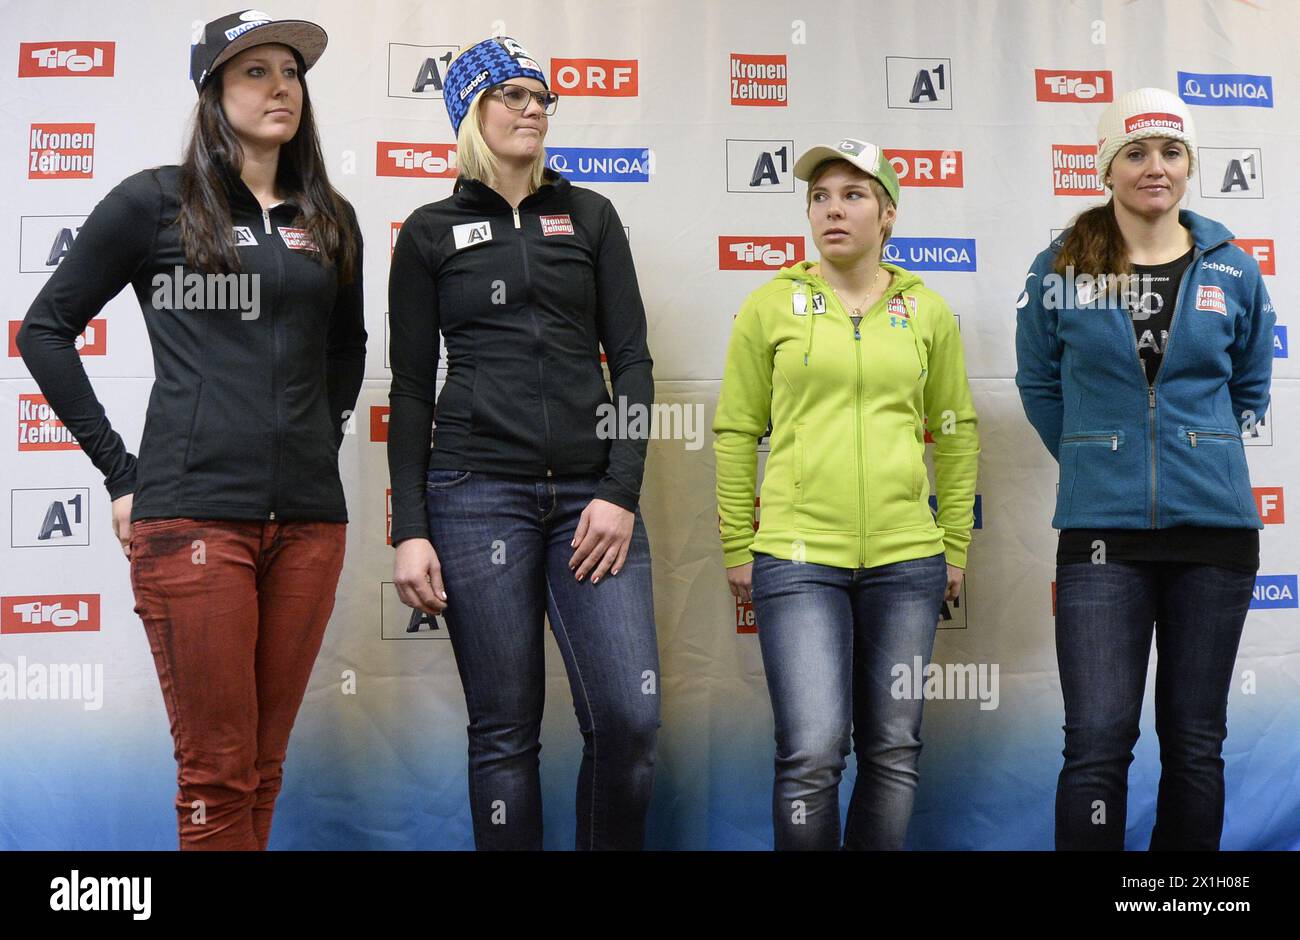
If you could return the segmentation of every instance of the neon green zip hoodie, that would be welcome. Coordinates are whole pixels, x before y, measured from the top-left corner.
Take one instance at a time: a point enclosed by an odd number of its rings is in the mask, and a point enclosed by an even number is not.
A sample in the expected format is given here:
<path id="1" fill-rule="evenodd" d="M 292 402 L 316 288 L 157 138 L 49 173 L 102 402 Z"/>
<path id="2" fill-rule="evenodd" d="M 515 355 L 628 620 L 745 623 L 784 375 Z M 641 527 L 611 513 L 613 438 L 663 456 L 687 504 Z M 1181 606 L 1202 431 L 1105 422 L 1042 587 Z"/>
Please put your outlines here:
<path id="1" fill-rule="evenodd" d="M 963 349 L 955 318 L 943 299 L 913 274 L 892 264 L 881 265 L 894 276 L 886 295 L 866 312 L 857 329 L 827 282 L 811 272 L 812 262 L 803 262 L 783 270 L 747 298 L 734 323 L 714 424 L 717 496 L 726 567 L 752 562 L 753 552 L 837 567 L 871 567 L 944 553 L 948 563 L 964 568 L 971 534 L 979 448 L 976 417 L 965 371 Z M 758 442 L 771 421 L 772 435 L 760 499 L 760 527 L 753 529 Z M 929 509 L 924 437 L 926 415 L 933 436 L 938 522 Z"/>

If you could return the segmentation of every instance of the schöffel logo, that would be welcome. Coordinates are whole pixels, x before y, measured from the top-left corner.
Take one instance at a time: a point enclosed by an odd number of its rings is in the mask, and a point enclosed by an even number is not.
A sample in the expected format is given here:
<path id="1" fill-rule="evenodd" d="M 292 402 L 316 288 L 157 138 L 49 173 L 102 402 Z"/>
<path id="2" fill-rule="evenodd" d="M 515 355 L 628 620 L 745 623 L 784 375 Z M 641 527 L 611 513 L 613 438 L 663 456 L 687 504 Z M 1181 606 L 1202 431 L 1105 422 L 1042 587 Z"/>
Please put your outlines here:
<path id="1" fill-rule="evenodd" d="M 1197 169 L 1202 197 L 1213 198 L 1264 199 L 1263 182 L 1262 151 L 1258 148 L 1214 148 L 1198 147 Z"/>
<path id="2" fill-rule="evenodd" d="M 100 594 L 62 594 L 55 595 L 6 596 L 0 599 L 0 633 L 10 634 L 96 632 L 100 631 Z"/>
<path id="3" fill-rule="evenodd" d="M 787 106 L 788 90 L 787 58 L 785 54 L 761 55 L 730 53 L 730 103 L 735 106 Z"/>
<path id="4" fill-rule="evenodd" d="M 1285 523 L 1284 493 L 1283 486 L 1272 486 L 1270 487 L 1252 487 L 1256 506 L 1262 521 L 1265 525 Z"/>
<path id="5" fill-rule="evenodd" d="M 442 99 L 447 67 L 459 48 L 454 45 L 416 45 L 397 43 L 388 43 L 388 96 L 419 99 Z"/>
<path id="6" fill-rule="evenodd" d="M 85 330 L 75 339 L 74 346 L 81 356 L 102 356 L 107 354 L 106 344 L 107 322 L 104 317 L 96 317 L 89 321 Z M 16 337 L 22 325 L 22 320 L 10 320 L 8 332 L 9 337 L 8 356 L 15 359 L 21 355 L 16 342 Z"/>
<path id="7" fill-rule="evenodd" d="M 1297 608 L 1297 574 L 1286 575 L 1258 575 L 1249 609 Z"/>
<path id="8" fill-rule="evenodd" d="M 1108 70 L 1061 70 L 1035 69 L 1035 88 L 1037 100 L 1043 102 L 1109 102 L 1113 100 L 1112 73 Z"/>
<path id="9" fill-rule="evenodd" d="M 15 489 L 11 491 L 11 547 L 40 547 L 85 546 L 90 544 L 88 515 L 90 498 L 89 488 L 61 488 Z"/>
<path id="10" fill-rule="evenodd" d="M 913 110 L 926 109 L 951 110 L 953 106 L 951 83 L 951 60 L 947 58 L 927 58 L 886 56 L 886 95 L 888 108 Z"/>
<path id="11" fill-rule="evenodd" d="M 115 51 L 115 42 L 28 42 L 20 43 L 18 70 L 18 78 L 53 76 L 74 77 L 105 77 L 114 75 Z"/>
<path id="12" fill-rule="evenodd" d="M 20 394 L 18 404 L 18 451 L 79 450 L 79 444 L 71 433 L 55 415 L 42 394 Z"/>
<path id="13" fill-rule="evenodd" d="M 1076 145 L 1052 144 L 1052 167 L 1054 195 L 1101 195 L 1105 192 L 1099 181 L 1096 169 L 1096 147 L 1089 145 Z"/>
<path id="14" fill-rule="evenodd" d="M 1273 107 L 1272 77 L 1265 75 L 1198 73 L 1184 72 L 1180 70 L 1177 74 L 1179 95 L 1187 104 L 1207 106 Z"/>
<path id="15" fill-rule="evenodd" d="M 935 187 L 960 188 L 964 186 L 963 153 L 958 150 L 911 150 L 885 149 L 883 153 L 895 170 L 900 186 Z"/>
<path id="16" fill-rule="evenodd" d="M 558 93 L 569 96 L 637 97 L 639 87 L 638 59 L 551 58 L 551 88 Z"/>
<path id="17" fill-rule="evenodd" d="M 376 146 L 376 175 L 383 177 L 422 178 L 453 178 L 457 176 L 456 161 L 456 146 L 452 144 L 379 141 Z"/>
<path id="18" fill-rule="evenodd" d="M 778 270 L 792 265 L 805 259 L 804 239 L 803 235 L 758 237 L 752 236 L 718 236 L 719 270 Z"/>
<path id="19" fill-rule="evenodd" d="M 1252 256 L 1259 266 L 1262 275 L 1276 275 L 1274 240 L 1261 238 L 1239 238 L 1233 239 L 1233 243 Z"/>
<path id="20" fill-rule="evenodd" d="M 651 170 L 651 154 L 647 148 L 547 148 L 546 165 L 572 181 L 589 182 L 648 182 Z"/>
<path id="21" fill-rule="evenodd" d="M 55 124 L 30 124 L 28 172 L 28 179 L 88 179 L 93 177 L 95 123 L 59 123 Z"/>
<path id="22" fill-rule="evenodd" d="M 793 140 L 769 140 L 727 139 L 726 144 L 727 170 L 727 191 L 735 193 L 794 193 L 793 159 Z"/>
<path id="23" fill-rule="evenodd" d="M 68 215 L 64 216 L 21 216 L 20 221 L 20 273 L 51 273 L 61 262 L 70 250 L 75 239 L 86 219 L 85 215 Z"/>
<path id="24" fill-rule="evenodd" d="M 1275 358 L 1288 358 L 1287 326 L 1282 325 L 1275 325 L 1274 330 L 1274 354 Z"/>
<path id="25" fill-rule="evenodd" d="M 926 271 L 976 271 L 976 241 L 970 238 L 922 237 L 894 237 L 884 246 L 883 261 L 899 265 L 909 270 Z"/>
<path id="26" fill-rule="evenodd" d="M 390 410 L 390 406 L 370 406 L 370 442 L 388 442 L 388 437 Z"/>

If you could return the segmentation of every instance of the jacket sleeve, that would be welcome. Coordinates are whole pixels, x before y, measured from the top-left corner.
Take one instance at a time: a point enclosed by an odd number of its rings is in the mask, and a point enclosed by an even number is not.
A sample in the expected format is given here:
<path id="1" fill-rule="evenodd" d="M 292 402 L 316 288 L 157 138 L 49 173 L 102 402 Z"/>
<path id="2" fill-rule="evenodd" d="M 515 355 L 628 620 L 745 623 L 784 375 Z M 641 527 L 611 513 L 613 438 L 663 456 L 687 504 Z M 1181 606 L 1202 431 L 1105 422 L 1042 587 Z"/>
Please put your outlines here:
<path id="1" fill-rule="evenodd" d="M 1054 459 L 1058 460 L 1063 421 L 1063 399 L 1061 375 L 1062 346 L 1057 335 L 1057 312 L 1044 303 L 1044 272 L 1037 263 L 1027 276 L 1025 288 L 1017 303 L 1016 349 L 1017 361 L 1016 383 L 1026 415 Z"/>
<path id="2" fill-rule="evenodd" d="M 439 353 L 439 316 L 436 269 L 432 261 L 434 243 L 431 229 L 417 212 L 404 223 L 395 246 L 389 275 L 390 357 L 392 373 L 387 453 L 392 491 L 392 540 L 394 547 L 407 538 L 429 538 L 425 499 L 425 481 L 432 435 Z"/>
<path id="3" fill-rule="evenodd" d="M 751 546 L 754 540 L 754 505 L 757 477 L 757 442 L 767 430 L 770 421 L 774 359 L 773 349 L 766 339 L 757 306 L 746 301 L 735 321 L 729 343 L 718 405 L 713 424 L 719 526 L 726 567 L 735 567 L 753 561 Z"/>
<path id="4" fill-rule="evenodd" d="M 1232 373 L 1228 383 L 1234 413 L 1241 426 L 1262 421 L 1270 400 L 1270 386 L 1274 355 L 1273 345 L 1276 315 L 1262 276 L 1257 274 L 1255 288 L 1246 308 L 1238 317 L 1236 335 L 1230 349 Z"/>
<path id="5" fill-rule="evenodd" d="M 355 408 L 364 375 L 367 333 L 364 325 L 363 264 L 363 242 L 353 207 L 346 205 L 346 224 L 351 225 L 356 248 L 355 262 L 352 281 L 338 285 L 335 303 L 330 320 L 326 357 L 327 363 L 326 377 L 327 395 L 333 424 L 336 450 L 342 445 L 344 421 Z"/>
<path id="6" fill-rule="evenodd" d="M 606 353 L 615 405 L 625 402 L 631 414 L 640 409 L 632 407 L 639 405 L 649 414 L 654 400 L 653 362 L 647 346 L 647 323 L 630 249 L 619 217 L 612 204 L 605 201 L 595 271 L 598 338 Z M 646 439 L 617 438 L 611 442 L 606 472 L 596 487 L 595 496 L 635 512 L 639 501 L 647 446 Z"/>
<path id="7" fill-rule="evenodd" d="M 928 371 L 924 391 L 924 402 L 928 429 L 935 443 L 933 455 L 936 482 L 937 522 L 944 532 L 944 549 L 947 563 L 965 569 L 973 525 L 973 510 L 980 450 L 976 416 L 964 363 L 964 351 L 956 320 L 949 308 L 944 304 L 939 311 L 928 355 Z"/>
<path id="8" fill-rule="evenodd" d="M 88 379 L 74 341 L 104 306 L 129 284 L 152 254 L 161 196 L 151 175 L 143 172 L 119 184 L 91 211 L 68 253 L 32 302 L 15 340 L 25 363 L 49 404 L 102 475 L 111 500 L 135 491 L 136 460 L 110 423 Z"/>

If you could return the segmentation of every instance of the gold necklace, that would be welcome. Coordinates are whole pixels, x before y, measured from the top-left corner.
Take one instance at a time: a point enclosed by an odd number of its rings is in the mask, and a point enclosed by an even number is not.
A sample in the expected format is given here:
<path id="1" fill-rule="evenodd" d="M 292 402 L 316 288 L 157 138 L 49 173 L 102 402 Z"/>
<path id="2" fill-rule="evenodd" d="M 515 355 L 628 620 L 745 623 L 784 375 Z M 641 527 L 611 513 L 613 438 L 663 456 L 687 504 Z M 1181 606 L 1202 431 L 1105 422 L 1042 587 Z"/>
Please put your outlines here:
<path id="1" fill-rule="evenodd" d="M 852 306 L 852 316 L 858 317 L 862 316 L 861 308 L 874 292 L 883 269 L 877 266 L 877 271 L 871 286 L 861 302 Z M 844 299 L 840 294 L 837 288 L 831 285 L 833 291 L 836 295 L 843 303 Z M 820 274 L 820 265 L 818 269 Z M 847 301 L 851 304 L 853 302 Z"/>

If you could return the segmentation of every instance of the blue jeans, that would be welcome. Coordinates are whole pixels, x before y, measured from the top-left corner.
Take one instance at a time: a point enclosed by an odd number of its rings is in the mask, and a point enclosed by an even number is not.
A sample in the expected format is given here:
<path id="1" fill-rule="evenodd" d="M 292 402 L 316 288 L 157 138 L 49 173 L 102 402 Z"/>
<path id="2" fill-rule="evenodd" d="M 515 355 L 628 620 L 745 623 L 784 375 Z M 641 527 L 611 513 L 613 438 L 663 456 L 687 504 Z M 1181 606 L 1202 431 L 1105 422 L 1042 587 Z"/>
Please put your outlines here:
<path id="1" fill-rule="evenodd" d="M 1151 850 L 1218 850 L 1224 814 L 1223 742 L 1226 736 L 1226 708 L 1236 655 L 1255 580 L 1251 574 L 1211 566 L 1164 563 L 1111 561 L 1105 564 L 1075 563 L 1057 567 L 1056 643 L 1065 711 L 1064 765 L 1058 781 L 1056 804 L 1056 848 L 1066 850 L 1123 850 L 1125 837 L 1128 769 L 1137 739 L 1154 624 L 1158 655 L 1155 698 L 1155 720 L 1162 764 Z"/>
<path id="2" fill-rule="evenodd" d="M 839 785 L 852 737 L 858 772 L 848 812 L 844 841 L 846 849 L 902 849 L 917 787 L 922 699 L 893 697 L 891 669 L 900 664 L 912 672 L 916 658 L 929 662 L 947 582 L 944 554 L 858 570 L 783 560 L 756 552 L 752 580 L 752 599 L 775 722 L 776 749 L 773 812 L 776 850 L 840 849 Z"/>
<path id="3" fill-rule="evenodd" d="M 432 543 L 439 557 L 448 600 L 445 617 L 465 693 L 469 720 L 469 792 L 475 840 L 478 849 L 542 849 L 542 814 L 538 756 L 545 686 L 543 613 L 547 614 L 566 667 L 584 747 L 577 788 L 577 849 L 642 849 L 652 787 L 659 712 L 659 662 L 653 610 L 649 542 L 638 510 L 625 564 L 618 575 L 578 582 L 568 565 L 577 524 L 597 485 L 597 476 L 528 480 L 464 471 L 430 469 L 427 474 L 427 507 Z"/>

